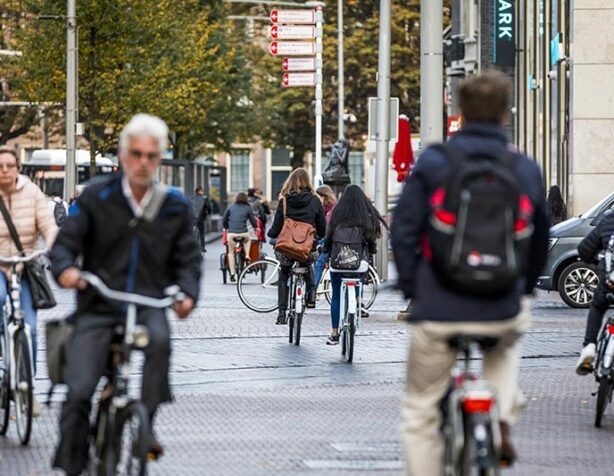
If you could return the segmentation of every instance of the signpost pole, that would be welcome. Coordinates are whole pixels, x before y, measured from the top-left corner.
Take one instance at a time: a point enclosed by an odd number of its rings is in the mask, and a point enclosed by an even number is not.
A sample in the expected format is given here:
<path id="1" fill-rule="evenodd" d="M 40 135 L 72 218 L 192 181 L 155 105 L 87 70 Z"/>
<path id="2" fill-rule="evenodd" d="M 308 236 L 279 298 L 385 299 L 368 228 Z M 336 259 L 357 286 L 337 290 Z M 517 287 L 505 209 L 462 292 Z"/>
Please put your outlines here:
<path id="1" fill-rule="evenodd" d="M 67 76 L 66 85 L 66 153 L 67 153 L 65 170 L 64 191 L 64 196 L 65 200 L 70 200 L 74 195 L 76 187 L 76 139 L 75 135 L 76 129 L 76 99 L 77 95 L 76 70 L 77 61 L 76 54 L 76 31 L 77 27 L 76 22 L 76 0 L 67 0 L 67 53 L 66 72 Z"/>
<path id="2" fill-rule="evenodd" d="M 323 47 L 322 39 L 323 33 L 323 10 L 321 6 L 316 7 L 316 77 L 315 100 L 315 171 L 315 177 L 321 176 L 322 170 L 322 126 L 323 104 L 322 105 L 323 93 L 322 77 Z"/>
<path id="3" fill-rule="evenodd" d="M 380 0 L 380 18 L 378 72 L 377 128 L 376 133 L 375 199 L 375 207 L 383 217 L 387 217 L 388 205 L 389 150 L 390 128 L 390 75 L 391 53 L 391 0 Z M 383 229 L 381 238 L 378 242 L 378 253 L 376 259 L 376 264 L 380 277 L 385 281 L 388 276 L 388 240 L 387 231 Z"/>
<path id="4" fill-rule="evenodd" d="M 344 138 L 345 134 L 344 129 L 344 49 L 344 33 L 343 29 L 344 25 L 343 14 L 343 0 L 338 0 L 338 131 L 339 138 Z"/>

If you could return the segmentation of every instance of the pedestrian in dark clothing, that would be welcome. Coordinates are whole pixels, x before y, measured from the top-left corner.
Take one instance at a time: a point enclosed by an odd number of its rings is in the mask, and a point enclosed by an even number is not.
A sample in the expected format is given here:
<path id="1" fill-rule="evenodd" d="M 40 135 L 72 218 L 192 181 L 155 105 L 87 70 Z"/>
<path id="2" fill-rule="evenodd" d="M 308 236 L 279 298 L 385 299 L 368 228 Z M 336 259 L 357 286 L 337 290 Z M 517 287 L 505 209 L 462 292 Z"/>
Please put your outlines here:
<path id="1" fill-rule="evenodd" d="M 547 209 L 548 219 L 551 226 L 555 225 L 567 219 L 567 215 L 566 206 L 561 193 L 560 189 L 556 184 L 550 188 L 547 199 Z"/>
<path id="2" fill-rule="evenodd" d="M 192 230 L 193 222 L 190 203 L 179 191 L 153 182 L 153 177 L 167 148 L 168 129 L 162 119 L 140 113 L 128 123 L 120 135 L 120 158 L 123 174 L 102 177 L 90 185 L 77 200 L 50 253 L 53 275 L 63 288 L 78 289 L 77 310 L 74 316 L 75 327 L 67 351 L 65 376 L 69 390 L 61 413 L 60 440 L 53 467 L 62 469 L 70 476 L 81 474 L 87 464 L 90 427 L 91 398 L 101 376 L 105 373 L 112 340 L 116 328 L 124 319 L 123 304 L 107 301 L 86 285 L 81 276 L 81 270 L 92 272 L 100 277 L 109 288 L 157 298 L 164 298 L 164 288 L 176 284 L 187 297 L 173 308 L 180 318 L 186 318 L 198 300 L 201 258 Z M 136 321 L 148 329 L 149 343 L 144 350 L 142 397 L 152 425 L 159 404 L 172 400 L 168 377 L 171 344 L 168 324 L 163 310 L 140 309 Z M 148 454 L 154 458 L 162 454 L 163 449 L 152 432 L 148 437 Z"/>
<path id="3" fill-rule="evenodd" d="M 315 292 L 312 285 L 313 279 L 311 265 L 317 256 L 315 248 L 318 240 L 325 236 L 326 228 L 325 214 L 320 200 L 315 193 L 308 172 L 301 167 L 292 172 L 286 181 L 280 193 L 280 201 L 268 236 L 273 239 L 277 239 L 281 232 L 284 224 L 284 200 L 286 204 L 286 216 L 297 221 L 310 224 L 315 227 L 317 238 L 314 242 L 314 248 L 311 258 L 307 263 L 310 271 L 307 275 L 307 307 L 315 308 Z M 285 325 L 289 293 L 288 282 L 290 270 L 295 261 L 282 253 L 276 251 L 276 256 L 280 263 L 278 286 L 278 298 L 279 312 L 277 320 L 278 325 Z"/>
<path id="4" fill-rule="evenodd" d="M 600 258 L 598 265 L 599 282 L 594 294 L 589 311 L 582 351 L 577 363 L 576 372 L 580 375 L 586 375 L 590 373 L 595 356 L 597 339 L 604 315 L 610 305 L 606 294 L 614 292 L 614 290 L 607 288 L 605 258 Z M 586 264 L 593 264 L 597 259 L 599 254 L 607 249 L 608 243 L 614 232 L 614 212 L 607 213 L 601 220 L 582 241 L 578 247 L 579 256 Z"/>
<path id="5" fill-rule="evenodd" d="M 408 474 L 412 476 L 437 476 L 443 474 L 443 441 L 440 430 L 442 418 L 439 405 L 449 387 L 451 371 L 455 363 L 456 353 L 447 345 L 450 337 L 461 334 L 484 335 L 498 338 L 499 345 L 484 354 L 484 374 L 496 389 L 502 436 L 501 458 L 510 463 L 516 458 L 508 430 L 519 415 L 518 358 L 518 339 L 528 327 L 530 320 L 530 306 L 522 297 L 532 293 L 547 256 L 548 228 L 541 174 L 536 162 L 512 151 L 502 126 L 508 113 L 508 102 L 511 92 L 511 83 L 502 73 L 490 72 L 468 78 L 459 88 L 459 102 L 462 114 L 462 128 L 444 148 L 440 146 L 426 148 L 407 180 L 394 212 L 391 230 L 392 244 L 399 280 L 398 284 L 406 298 L 412 298 L 412 331 L 407 373 L 408 378 L 403 410 L 403 434 L 407 457 Z M 505 293 L 494 296 L 478 296 L 454 290 L 435 272 L 426 238 L 431 231 L 431 203 L 435 201 L 435 191 L 444 188 L 453 165 L 460 167 L 470 157 L 502 161 L 515 177 L 521 193 L 531 202 L 526 206 L 533 209 L 531 223 L 533 229 L 523 275 Z"/>
<path id="6" fill-rule="evenodd" d="M 206 245 L 205 241 L 206 233 L 206 220 L 212 210 L 208 197 L 204 193 L 204 189 L 200 186 L 195 189 L 195 194 L 190 197 L 194 219 L 194 227 L 196 231 L 201 252 L 206 252 Z"/>

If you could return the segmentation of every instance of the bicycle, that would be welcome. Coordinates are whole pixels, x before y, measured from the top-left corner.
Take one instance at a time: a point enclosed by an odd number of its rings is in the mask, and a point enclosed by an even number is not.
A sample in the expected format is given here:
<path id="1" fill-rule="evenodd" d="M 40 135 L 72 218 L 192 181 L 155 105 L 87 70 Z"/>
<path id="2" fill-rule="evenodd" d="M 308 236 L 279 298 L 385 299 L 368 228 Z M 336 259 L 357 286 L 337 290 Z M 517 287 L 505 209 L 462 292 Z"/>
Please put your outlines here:
<path id="1" fill-rule="evenodd" d="M 361 326 L 363 280 L 369 269 L 368 263 L 364 260 L 358 269 L 353 271 L 345 270 L 337 270 L 330 268 L 330 272 L 338 273 L 341 275 L 340 308 L 339 312 L 340 318 L 340 324 L 339 328 L 342 354 L 348 363 L 353 362 L 355 337 L 356 330 Z"/>
<path id="2" fill-rule="evenodd" d="M 462 370 L 458 367 L 452 372 L 452 384 L 448 393 L 441 403 L 443 418 L 442 430 L 445 442 L 444 459 L 444 476 L 496 476 L 500 474 L 500 463 L 499 459 L 501 444 L 501 440 L 497 404 L 495 391 L 488 382 L 470 371 L 469 366 L 472 355 L 472 349 L 477 346 L 484 350 L 494 348 L 498 343 L 498 339 L 492 337 L 463 335 L 450 339 L 449 345 L 464 356 L 464 366 Z"/>
<path id="3" fill-rule="evenodd" d="M 364 309 L 370 309 L 375 301 L 381 284 L 381 280 L 377 271 L 373 266 L 369 264 L 367 273 L 365 274 L 362 286 L 362 305 Z M 332 298 L 332 288 L 330 282 L 330 269 L 328 266 L 323 275 L 321 282 L 318 287 L 317 294 L 319 296 L 324 295 L 328 303 L 331 304 Z"/>
<path id="4" fill-rule="evenodd" d="M 602 328 L 597 344 L 596 360 L 594 367 L 595 378 L 598 384 L 598 390 L 592 394 L 597 396 L 596 413 L 594 424 L 597 429 L 601 427 L 604 413 L 607 406 L 612 400 L 614 385 L 614 317 L 609 316 Z M 608 292 L 608 301 L 614 302 L 614 295 Z"/>
<path id="5" fill-rule="evenodd" d="M 17 264 L 26 263 L 46 254 L 46 250 L 38 250 L 27 256 L 0 257 L 0 263 L 11 265 L 11 270 L 7 285 L 8 289 L 7 300 L 2 318 L 2 327 L 0 331 L 0 349 L 2 357 L 0 361 L 0 435 L 5 435 L 8 429 L 10 413 L 10 401 L 14 400 L 16 426 L 19 439 L 22 445 L 28 445 L 31 436 L 32 422 L 33 388 L 33 372 L 31 330 L 29 325 L 24 320 L 24 312 L 21 308 L 21 278 L 17 272 Z"/>
<path id="6" fill-rule="evenodd" d="M 234 253 L 235 271 L 235 275 L 239 276 L 246 265 L 247 259 L 243 248 L 244 238 L 238 236 L 235 240 L 235 245 L 232 251 Z M 220 270 L 222 271 L 223 279 L 223 283 L 227 285 L 227 278 L 229 270 L 228 259 L 228 252 L 224 252 L 220 257 Z"/>
<path id="7" fill-rule="evenodd" d="M 144 349 L 149 344 L 149 337 L 146 327 L 137 325 L 137 306 L 161 309 L 167 308 L 184 298 L 177 285 L 165 290 L 166 298 L 158 299 L 109 289 L 99 277 L 89 272 L 82 272 L 82 278 L 103 297 L 109 300 L 126 304 L 126 317 L 125 324 L 116 327 L 110 351 L 111 375 L 100 396 L 96 418 L 91 430 L 92 434 L 91 444 L 90 473 L 99 476 L 112 476 L 116 474 L 145 476 L 149 457 L 148 450 L 150 426 L 148 413 L 143 402 L 130 397 L 128 393 L 131 370 L 131 356 L 133 349 Z"/>

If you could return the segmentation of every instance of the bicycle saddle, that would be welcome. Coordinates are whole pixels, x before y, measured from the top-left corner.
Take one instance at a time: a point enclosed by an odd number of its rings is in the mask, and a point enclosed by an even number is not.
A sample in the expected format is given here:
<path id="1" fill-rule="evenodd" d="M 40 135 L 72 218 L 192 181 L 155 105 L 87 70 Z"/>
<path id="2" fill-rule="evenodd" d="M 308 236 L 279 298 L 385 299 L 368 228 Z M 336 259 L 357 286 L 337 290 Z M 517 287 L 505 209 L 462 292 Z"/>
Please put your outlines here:
<path id="1" fill-rule="evenodd" d="M 242 237 L 238 237 L 234 238 L 234 240 L 236 243 L 242 243 L 246 240 Z"/>
<path id="2" fill-rule="evenodd" d="M 336 269 L 332 267 L 330 269 L 331 272 L 342 274 L 363 274 L 369 271 L 369 265 L 367 261 L 363 260 L 360 265 L 358 269 L 354 270 L 346 270 Z"/>
<path id="3" fill-rule="evenodd" d="M 490 336 L 480 335 L 456 335 L 448 340 L 448 345 L 452 348 L 461 351 L 469 349 L 470 345 L 475 343 L 483 350 L 488 350 L 497 346 L 499 342 L 499 338 Z"/>
<path id="4" fill-rule="evenodd" d="M 308 273 L 309 269 L 309 268 L 305 266 L 300 265 L 295 267 L 292 270 L 293 273 L 298 274 L 304 274 Z"/>

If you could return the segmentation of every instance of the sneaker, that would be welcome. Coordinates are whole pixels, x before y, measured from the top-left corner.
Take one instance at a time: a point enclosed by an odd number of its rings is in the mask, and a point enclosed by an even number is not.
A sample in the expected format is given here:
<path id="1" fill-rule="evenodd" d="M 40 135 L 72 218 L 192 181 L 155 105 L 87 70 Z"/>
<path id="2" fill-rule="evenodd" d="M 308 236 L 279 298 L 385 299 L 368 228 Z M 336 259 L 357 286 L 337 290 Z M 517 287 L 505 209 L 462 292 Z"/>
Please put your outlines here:
<path id="1" fill-rule="evenodd" d="M 368 318 L 370 317 L 370 313 L 369 312 L 365 307 L 361 307 L 361 317 L 364 318 Z"/>
<path id="2" fill-rule="evenodd" d="M 36 397 L 33 394 L 32 399 L 32 414 L 33 418 L 37 418 L 41 416 L 42 412 L 42 407 Z"/>
<path id="3" fill-rule="evenodd" d="M 593 343 L 588 343 L 582 350 L 576 366 L 576 373 L 579 375 L 584 376 L 592 372 L 593 368 L 593 362 L 595 357 L 596 351 L 596 345 Z"/>
<path id="4" fill-rule="evenodd" d="M 236 282 L 236 276 L 233 274 L 231 274 L 230 277 L 230 281 L 232 282 Z"/>
<path id="5" fill-rule="evenodd" d="M 285 325 L 287 322 L 287 318 L 286 311 L 284 310 L 279 310 L 277 319 L 276 324 L 277 325 Z"/>
<path id="6" fill-rule="evenodd" d="M 503 468 L 508 468 L 512 466 L 517 458 L 517 454 L 511 440 L 511 432 L 510 427 L 506 422 L 501 422 L 500 425 L 501 440 L 500 461 L 500 466 Z"/>
<path id="7" fill-rule="evenodd" d="M 329 345 L 338 345 L 339 343 L 339 335 L 333 335 L 331 334 L 328 338 L 326 344 Z"/>
<path id="8" fill-rule="evenodd" d="M 153 431 L 150 434 L 148 447 L 147 460 L 154 461 L 160 458 L 164 454 L 164 450 L 162 446 L 157 439 Z"/>
<path id="9" fill-rule="evenodd" d="M 310 291 L 307 293 L 306 306 L 306 307 L 312 309 L 316 307 L 316 292 L 314 291 Z"/>

